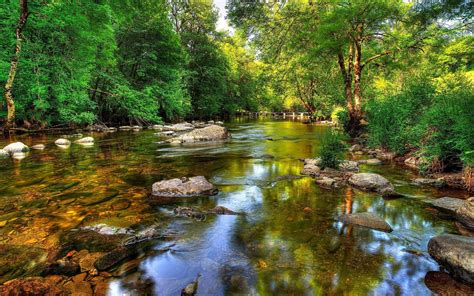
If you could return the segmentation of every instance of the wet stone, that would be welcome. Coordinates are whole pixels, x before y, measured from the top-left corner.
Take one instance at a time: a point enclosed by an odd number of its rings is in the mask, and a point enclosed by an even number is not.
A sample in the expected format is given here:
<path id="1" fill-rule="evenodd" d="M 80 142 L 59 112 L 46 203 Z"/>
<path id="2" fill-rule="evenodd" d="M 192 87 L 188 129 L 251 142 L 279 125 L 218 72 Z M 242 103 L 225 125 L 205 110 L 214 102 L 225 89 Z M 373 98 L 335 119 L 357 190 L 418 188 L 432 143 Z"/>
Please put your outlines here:
<path id="1" fill-rule="evenodd" d="M 474 197 L 472 197 L 467 200 L 463 202 L 463 203 L 456 211 L 456 219 L 461 222 L 464 226 L 470 230 L 474 230 Z"/>
<path id="2" fill-rule="evenodd" d="M 213 195 L 217 194 L 217 188 L 212 184 L 207 181 L 205 177 L 201 176 L 194 177 L 175 179 L 166 180 L 154 183 L 152 187 L 152 195 L 158 197 L 177 197 L 175 198 L 209 195 Z"/>
<path id="3" fill-rule="evenodd" d="M 120 199 L 118 200 L 113 202 L 111 206 L 112 209 L 118 211 L 124 210 L 130 207 L 131 202 L 127 199 Z"/>
<path id="4" fill-rule="evenodd" d="M 350 224 L 357 225 L 369 228 L 386 232 L 391 232 L 392 230 L 391 226 L 385 221 L 381 218 L 372 213 L 366 212 L 362 213 L 357 213 L 344 215 L 340 217 L 340 221 L 346 224 Z"/>
<path id="5" fill-rule="evenodd" d="M 31 247 L 15 245 L 0 244 L 0 284 L 11 279 L 22 276 L 39 275 L 46 263 L 47 254 L 46 251 L 40 248 Z M 30 264 L 32 262 L 36 262 L 36 266 L 32 268 Z"/>
<path id="6" fill-rule="evenodd" d="M 431 205 L 438 210 L 451 215 L 455 215 L 456 211 L 463 205 L 464 201 L 460 199 L 456 198 L 447 197 L 443 197 L 435 200 L 431 202 Z"/>
<path id="7" fill-rule="evenodd" d="M 65 289 L 61 288 L 60 282 L 64 279 L 60 277 L 29 277 L 31 278 L 17 279 L 13 280 L 6 283 L 0 287 L 0 295 L 45 295 L 49 296 L 58 295 L 68 295 Z"/>
<path id="8" fill-rule="evenodd" d="M 128 236 L 127 234 L 121 234 L 109 235 L 101 234 L 93 230 L 83 230 L 72 230 L 67 232 L 61 240 L 64 243 L 62 247 L 62 252 L 65 253 L 71 250 L 79 250 L 86 249 L 92 252 L 107 252 L 113 250 L 115 247 L 120 245 Z"/>
<path id="9" fill-rule="evenodd" d="M 424 282 L 427 287 L 436 295 L 474 295 L 474 286 L 458 281 L 454 279 L 448 274 L 444 272 L 436 271 L 429 271 L 424 278 Z"/>
<path id="10" fill-rule="evenodd" d="M 450 274 L 457 278 L 472 284 L 474 284 L 474 238 L 456 235 L 446 234 L 431 238 L 428 244 L 428 251 L 432 258 L 436 260 L 439 264 L 443 266 L 448 270 Z"/>

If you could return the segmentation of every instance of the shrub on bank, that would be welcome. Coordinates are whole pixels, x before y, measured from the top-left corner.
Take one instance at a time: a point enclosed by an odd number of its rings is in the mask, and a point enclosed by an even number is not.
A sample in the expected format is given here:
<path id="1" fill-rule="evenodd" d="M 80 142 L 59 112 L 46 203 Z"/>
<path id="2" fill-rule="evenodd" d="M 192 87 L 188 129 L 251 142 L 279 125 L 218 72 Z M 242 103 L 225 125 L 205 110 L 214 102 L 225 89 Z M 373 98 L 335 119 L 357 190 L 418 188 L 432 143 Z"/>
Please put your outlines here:
<path id="1" fill-rule="evenodd" d="M 340 163 L 344 158 L 344 154 L 347 148 L 345 142 L 347 138 L 344 133 L 338 130 L 333 129 L 328 132 L 324 134 L 321 139 L 321 144 L 319 149 L 319 153 L 321 160 L 321 165 L 324 169 L 326 167 L 333 168 L 337 168 Z"/>
<path id="2" fill-rule="evenodd" d="M 395 95 L 374 100 L 369 103 L 367 111 L 368 121 L 369 143 L 373 146 L 379 146 L 401 154 L 417 150 L 421 156 L 428 160 L 427 165 L 421 168 L 425 172 L 458 171 L 463 167 L 471 167 L 474 163 L 474 83 L 462 74 L 451 74 L 439 79 L 431 81 L 426 79 L 416 79 L 404 86 L 402 91 Z"/>

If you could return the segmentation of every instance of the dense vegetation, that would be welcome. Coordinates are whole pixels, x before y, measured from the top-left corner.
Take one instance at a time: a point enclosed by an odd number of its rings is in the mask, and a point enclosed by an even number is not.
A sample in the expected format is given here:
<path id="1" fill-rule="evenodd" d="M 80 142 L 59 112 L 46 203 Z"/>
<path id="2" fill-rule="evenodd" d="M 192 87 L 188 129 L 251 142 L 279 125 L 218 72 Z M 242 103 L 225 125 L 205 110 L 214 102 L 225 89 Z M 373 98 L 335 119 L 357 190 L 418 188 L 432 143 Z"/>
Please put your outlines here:
<path id="1" fill-rule="evenodd" d="M 309 111 L 314 119 L 332 119 L 337 121 L 353 136 L 357 136 L 370 145 L 385 148 L 401 154 L 414 154 L 422 157 L 425 171 L 457 170 L 474 165 L 474 38 L 472 33 L 474 4 L 469 1 L 336 0 L 322 1 L 227 1 L 227 17 L 233 27 L 232 33 L 216 30 L 218 14 L 212 1 L 162 0 L 128 1 L 41 1 L 7 0 L 0 3 L 0 79 L 6 90 L 0 111 L 5 123 L 37 127 L 69 125 L 136 123 L 146 124 L 164 121 L 232 115 L 237 111 Z M 12 101 L 17 113 L 12 114 Z"/>
<path id="2" fill-rule="evenodd" d="M 12 59 L 15 55 L 16 31 L 21 13 L 21 3 L 27 4 L 27 19 L 21 34 L 19 60 L 12 89 L 12 95 L 16 109 L 14 123 L 35 127 L 41 127 L 54 125 L 89 124 L 96 122 L 113 123 L 153 123 L 165 120 L 177 120 L 189 116 L 207 118 L 217 115 L 233 113 L 239 109 L 257 109 L 259 105 L 255 102 L 256 80 L 254 55 L 238 37 L 216 31 L 217 12 L 211 1 L 172 1 L 168 3 L 163 0 L 133 1 L 29 1 L 7 0 L 0 2 L 0 83 L 5 86 L 9 75 Z M 6 104 L 2 103 L 0 117 L 6 118 Z"/>
<path id="3" fill-rule="evenodd" d="M 401 1 L 392 0 L 312 1 L 273 2 L 269 3 L 232 0 L 228 2 L 228 14 L 234 25 L 244 31 L 260 52 L 259 58 L 266 64 L 266 84 L 283 108 L 302 108 L 312 113 L 315 118 L 333 118 L 353 136 L 373 147 L 379 147 L 393 151 L 400 155 L 414 155 L 421 158 L 423 171 L 430 172 L 470 169 L 474 163 L 474 39 L 472 32 L 474 5 L 471 1 Z"/>

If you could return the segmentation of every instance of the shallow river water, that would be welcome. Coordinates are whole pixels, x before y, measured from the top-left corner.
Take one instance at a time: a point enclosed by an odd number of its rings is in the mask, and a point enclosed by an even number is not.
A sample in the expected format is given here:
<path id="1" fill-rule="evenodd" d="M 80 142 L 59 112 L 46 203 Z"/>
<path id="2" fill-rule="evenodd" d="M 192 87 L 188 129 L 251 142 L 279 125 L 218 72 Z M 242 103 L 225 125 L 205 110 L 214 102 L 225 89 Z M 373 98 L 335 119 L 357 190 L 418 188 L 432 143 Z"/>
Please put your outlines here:
<path id="1" fill-rule="evenodd" d="M 251 121 L 240 119 L 227 124 L 233 139 L 220 143 L 180 146 L 165 144 L 151 131 L 92 134 L 97 141 L 91 148 L 74 144 L 68 149 L 57 148 L 53 143 L 59 135 L 28 136 L 16 137 L 28 145 L 42 143 L 47 145 L 44 151 L 31 151 L 24 160 L 0 159 L 0 247 L 9 251 L 0 255 L 0 283 L 13 278 L 34 275 L 39 264 L 54 255 L 64 243 L 64 233 L 87 225 L 106 224 L 111 226 L 135 229 L 143 225 L 156 225 L 167 235 L 154 241 L 150 250 L 112 270 L 107 281 L 109 295 L 135 294 L 178 295 L 187 284 L 198 278 L 197 295 L 249 294 L 254 295 L 425 295 L 431 293 L 425 283 L 426 274 L 440 269 L 427 253 L 427 242 L 432 236 L 443 233 L 458 233 L 452 221 L 440 220 L 424 201 L 443 196 L 464 196 L 459 192 L 444 192 L 431 188 L 417 187 L 409 183 L 415 175 L 410 171 L 390 163 L 379 166 L 361 166 L 361 171 L 377 172 L 388 178 L 405 197 L 386 201 L 375 193 L 362 192 L 348 187 L 331 191 L 319 188 L 310 177 L 295 178 L 303 167 L 300 158 L 316 157 L 321 136 L 329 127 L 302 124 L 296 121 Z M 152 184 L 163 179 L 202 174 L 220 190 L 216 196 L 185 200 L 178 204 L 156 205 L 148 200 Z M 336 219 L 340 214 L 372 211 L 386 220 L 395 229 L 391 234 L 358 227 L 343 227 Z M 205 210 L 220 205 L 247 214 L 235 216 L 209 216 L 204 222 L 175 216 L 172 211 L 177 205 L 193 206 Z M 2 139 L 0 147 L 16 139 Z"/>

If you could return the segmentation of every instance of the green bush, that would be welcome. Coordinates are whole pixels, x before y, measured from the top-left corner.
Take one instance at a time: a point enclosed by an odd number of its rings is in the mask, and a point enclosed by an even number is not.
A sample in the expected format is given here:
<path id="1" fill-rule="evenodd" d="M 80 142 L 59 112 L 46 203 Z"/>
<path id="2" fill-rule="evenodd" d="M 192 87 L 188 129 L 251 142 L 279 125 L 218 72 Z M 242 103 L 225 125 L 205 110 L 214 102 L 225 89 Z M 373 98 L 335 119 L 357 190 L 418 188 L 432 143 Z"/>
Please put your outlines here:
<path id="1" fill-rule="evenodd" d="M 332 130 L 322 135 L 321 142 L 319 149 L 319 155 L 321 159 L 321 166 L 324 168 L 328 167 L 331 168 L 337 168 L 340 162 L 343 160 L 345 151 L 348 146 L 344 143 L 347 139 L 346 135 L 340 131 L 336 130 Z"/>
<path id="2" fill-rule="evenodd" d="M 417 126 L 421 116 L 432 103 L 435 92 L 434 87 L 425 79 L 418 78 L 404 86 L 403 91 L 396 95 L 387 97 L 378 98 L 369 102 L 367 109 L 367 116 L 369 124 L 368 128 L 369 138 L 369 145 L 374 147 L 377 146 L 390 150 L 399 154 L 403 154 L 420 146 L 419 141 L 423 133 Z"/>
<path id="3" fill-rule="evenodd" d="M 418 128 L 424 130 L 424 134 L 422 138 L 422 155 L 428 159 L 432 165 L 425 170 L 432 171 L 445 171 L 458 170 L 465 165 L 473 166 L 474 162 L 474 86 L 462 75 L 451 75 L 443 78 L 441 88 L 436 95 L 432 105 L 422 116 Z"/>
<path id="4" fill-rule="evenodd" d="M 347 109 L 339 106 L 338 106 L 334 108 L 331 114 L 331 119 L 335 124 L 344 128 L 346 131 L 349 125 L 349 114 Z"/>
<path id="5" fill-rule="evenodd" d="M 369 145 L 386 148 L 399 154 L 403 154 L 416 149 L 427 162 L 420 170 L 427 172 L 452 171 L 460 170 L 464 166 L 472 167 L 474 160 L 474 85 L 465 74 L 448 74 L 442 78 L 430 80 L 425 78 L 424 80 L 416 79 L 405 85 L 399 94 L 374 100 L 369 103 L 367 116 L 369 121 Z"/>

